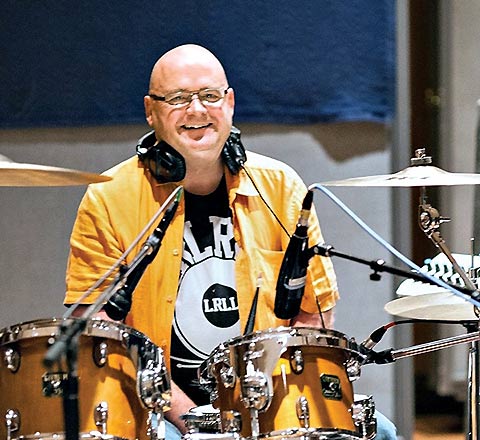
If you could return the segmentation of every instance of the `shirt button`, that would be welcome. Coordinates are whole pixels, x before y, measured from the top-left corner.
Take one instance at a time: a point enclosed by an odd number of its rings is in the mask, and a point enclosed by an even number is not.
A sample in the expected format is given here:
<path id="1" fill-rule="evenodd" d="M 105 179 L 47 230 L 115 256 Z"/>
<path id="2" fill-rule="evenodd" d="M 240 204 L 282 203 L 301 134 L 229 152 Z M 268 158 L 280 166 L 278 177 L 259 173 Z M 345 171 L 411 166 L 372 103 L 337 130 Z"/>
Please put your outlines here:
<path id="1" fill-rule="evenodd" d="M 166 299 L 166 300 L 168 303 L 172 303 L 173 301 L 172 297 L 170 296 L 169 295 Z"/>
<path id="2" fill-rule="evenodd" d="M 173 248 L 172 253 L 174 256 L 178 256 L 179 254 L 179 253 L 178 249 L 174 249 Z"/>

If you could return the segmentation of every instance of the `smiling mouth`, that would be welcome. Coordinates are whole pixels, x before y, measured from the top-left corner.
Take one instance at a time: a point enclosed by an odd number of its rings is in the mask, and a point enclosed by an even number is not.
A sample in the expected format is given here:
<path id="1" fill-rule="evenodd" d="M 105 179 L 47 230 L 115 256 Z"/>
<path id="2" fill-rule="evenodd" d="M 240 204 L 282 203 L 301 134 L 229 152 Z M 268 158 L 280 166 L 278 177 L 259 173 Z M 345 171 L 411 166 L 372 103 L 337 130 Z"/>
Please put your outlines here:
<path id="1" fill-rule="evenodd" d="M 194 130 L 207 128 L 211 126 L 212 125 L 210 122 L 209 124 L 195 125 L 182 125 L 182 128 L 186 130 Z"/>

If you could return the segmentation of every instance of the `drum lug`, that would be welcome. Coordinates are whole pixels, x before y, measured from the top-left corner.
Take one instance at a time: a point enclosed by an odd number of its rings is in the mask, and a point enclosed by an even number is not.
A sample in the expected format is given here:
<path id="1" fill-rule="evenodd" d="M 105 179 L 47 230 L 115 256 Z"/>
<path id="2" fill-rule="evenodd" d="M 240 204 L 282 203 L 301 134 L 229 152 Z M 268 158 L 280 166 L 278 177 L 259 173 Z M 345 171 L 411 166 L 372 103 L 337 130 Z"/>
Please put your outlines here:
<path id="1" fill-rule="evenodd" d="M 304 368 L 304 360 L 302 352 L 300 349 L 296 349 L 290 358 L 290 362 L 291 370 L 296 374 L 300 374 L 303 372 Z"/>
<path id="2" fill-rule="evenodd" d="M 104 401 L 102 401 L 95 407 L 94 412 L 94 418 L 95 424 L 99 429 L 101 433 L 101 434 L 106 435 L 107 433 L 108 408 L 108 403 Z"/>
<path id="3" fill-rule="evenodd" d="M 309 428 L 310 426 L 310 417 L 309 404 L 307 399 L 305 396 L 301 396 L 297 399 L 296 404 L 296 413 L 297 417 L 303 428 Z"/>
<path id="4" fill-rule="evenodd" d="M 225 387 L 226 388 L 233 388 L 235 385 L 236 380 L 236 376 L 234 368 L 232 367 L 223 366 L 220 370 L 220 376 L 222 383 Z"/>
<path id="5" fill-rule="evenodd" d="M 20 413 L 15 409 L 8 409 L 5 415 L 5 422 L 7 430 L 7 435 L 6 440 L 11 440 L 12 438 L 12 433 L 19 430 L 21 423 Z"/>
<path id="6" fill-rule="evenodd" d="M 11 348 L 7 348 L 4 352 L 4 362 L 8 370 L 12 373 L 16 373 L 20 367 L 21 359 L 20 353 L 15 349 L 10 347 Z"/>
<path id="7" fill-rule="evenodd" d="M 95 365 L 100 368 L 105 366 L 107 362 L 108 356 L 108 346 L 106 342 L 103 341 L 93 345 L 93 352 L 92 354 Z"/>

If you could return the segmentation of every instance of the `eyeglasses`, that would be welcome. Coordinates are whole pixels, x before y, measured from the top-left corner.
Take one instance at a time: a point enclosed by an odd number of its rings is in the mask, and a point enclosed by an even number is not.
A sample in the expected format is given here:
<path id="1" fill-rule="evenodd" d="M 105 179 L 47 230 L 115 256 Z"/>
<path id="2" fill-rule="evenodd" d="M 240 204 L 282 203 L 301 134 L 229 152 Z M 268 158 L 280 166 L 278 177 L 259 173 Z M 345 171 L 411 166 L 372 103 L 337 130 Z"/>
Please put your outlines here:
<path id="1" fill-rule="evenodd" d="M 192 101 L 195 95 L 202 103 L 202 104 L 207 106 L 215 104 L 224 98 L 229 89 L 217 88 L 207 88 L 194 91 L 177 91 L 168 93 L 164 96 L 160 96 L 153 94 L 148 95 L 154 100 L 164 102 L 172 106 L 179 107 L 188 106 Z"/>

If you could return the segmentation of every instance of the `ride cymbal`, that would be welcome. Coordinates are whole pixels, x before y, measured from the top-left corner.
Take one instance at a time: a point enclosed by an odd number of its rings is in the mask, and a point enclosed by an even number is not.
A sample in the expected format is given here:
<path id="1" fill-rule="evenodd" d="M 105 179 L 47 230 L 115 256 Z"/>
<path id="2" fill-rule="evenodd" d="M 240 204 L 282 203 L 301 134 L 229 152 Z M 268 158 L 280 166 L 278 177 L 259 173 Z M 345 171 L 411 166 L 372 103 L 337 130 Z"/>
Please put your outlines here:
<path id="1" fill-rule="evenodd" d="M 437 167 L 429 165 L 415 165 L 393 174 L 359 177 L 333 181 L 321 182 L 320 184 L 324 186 L 349 186 L 372 187 L 411 187 L 434 186 L 471 185 L 480 184 L 480 174 L 458 173 L 453 173 L 445 171 Z"/>
<path id="2" fill-rule="evenodd" d="M 474 310 L 474 306 L 460 297 L 448 292 L 409 296 L 393 300 L 386 304 L 384 308 L 386 312 L 392 315 L 413 319 L 430 320 L 461 321 L 469 321 L 478 320 Z"/>
<path id="3" fill-rule="evenodd" d="M 112 180 L 111 177 L 97 174 L 70 169 L 41 165 L 12 162 L 4 156 L 0 155 L 0 186 L 10 187 L 51 186 L 63 186 L 82 185 L 107 181 Z"/>

